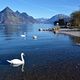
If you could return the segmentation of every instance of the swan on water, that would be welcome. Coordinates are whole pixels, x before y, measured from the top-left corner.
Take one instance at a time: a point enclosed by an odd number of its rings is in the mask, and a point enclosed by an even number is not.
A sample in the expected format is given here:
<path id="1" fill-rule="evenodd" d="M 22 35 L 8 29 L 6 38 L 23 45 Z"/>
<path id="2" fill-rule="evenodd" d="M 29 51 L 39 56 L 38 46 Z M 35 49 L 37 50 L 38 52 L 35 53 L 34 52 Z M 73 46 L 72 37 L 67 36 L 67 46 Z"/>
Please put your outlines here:
<path id="1" fill-rule="evenodd" d="M 33 39 L 37 39 L 37 36 L 35 35 L 33 35 Z"/>
<path id="2" fill-rule="evenodd" d="M 24 34 L 19 35 L 24 38 L 26 37 L 26 32 L 24 32 Z"/>
<path id="3" fill-rule="evenodd" d="M 21 53 L 21 60 L 19 59 L 7 60 L 7 62 L 11 63 L 9 64 L 18 65 L 26 63 L 25 62 L 23 57 L 24 55 L 24 53 Z"/>

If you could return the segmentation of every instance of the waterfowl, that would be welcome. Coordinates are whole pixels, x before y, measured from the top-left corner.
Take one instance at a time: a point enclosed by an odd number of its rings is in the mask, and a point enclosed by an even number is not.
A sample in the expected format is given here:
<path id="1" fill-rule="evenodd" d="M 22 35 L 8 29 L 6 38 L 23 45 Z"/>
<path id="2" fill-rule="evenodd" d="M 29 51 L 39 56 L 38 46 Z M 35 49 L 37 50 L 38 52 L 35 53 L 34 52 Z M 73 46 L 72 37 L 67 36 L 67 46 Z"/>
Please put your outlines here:
<path id="1" fill-rule="evenodd" d="M 23 56 L 24 56 L 24 53 L 21 53 L 21 60 L 19 59 L 7 60 L 7 62 L 9 62 L 11 64 L 16 65 L 20 65 L 25 63 Z"/>
<path id="2" fill-rule="evenodd" d="M 24 34 L 19 35 L 24 38 L 26 37 L 26 32 L 24 32 Z"/>
<path id="3" fill-rule="evenodd" d="M 37 36 L 33 35 L 33 39 L 37 39 Z"/>
<path id="4" fill-rule="evenodd" d="M 43 31 L 42 27 L 41 29 L 40 27 L 39 31 Z"/>

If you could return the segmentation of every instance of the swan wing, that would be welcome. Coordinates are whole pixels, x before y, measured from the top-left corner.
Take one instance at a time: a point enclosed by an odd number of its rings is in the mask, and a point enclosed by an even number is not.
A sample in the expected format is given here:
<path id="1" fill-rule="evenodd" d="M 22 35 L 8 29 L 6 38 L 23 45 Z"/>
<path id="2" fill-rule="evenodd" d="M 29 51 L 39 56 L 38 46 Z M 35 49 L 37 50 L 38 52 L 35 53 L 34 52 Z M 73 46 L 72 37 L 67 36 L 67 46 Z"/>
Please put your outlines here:
<path id="1" fill-rule="evenodd" d="M 20 64 L 24 63 L 20 60 L 18 59 L 15 59 L 11 60 L 6 60 L 10 63 L 13 64 Z"/>

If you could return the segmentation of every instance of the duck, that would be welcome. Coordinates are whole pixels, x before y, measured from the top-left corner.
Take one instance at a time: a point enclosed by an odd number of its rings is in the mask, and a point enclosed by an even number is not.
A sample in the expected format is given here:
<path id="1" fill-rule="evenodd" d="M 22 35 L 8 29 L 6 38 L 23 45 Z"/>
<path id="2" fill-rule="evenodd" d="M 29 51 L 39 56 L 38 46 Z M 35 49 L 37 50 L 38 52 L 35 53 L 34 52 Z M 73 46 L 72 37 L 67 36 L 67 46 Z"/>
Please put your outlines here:
<path id="1" fill-rule="evenodd" d="M 35 35 L 33 35 L 33 39 L 37 39 L 37 36 Z"/>
<path id="2" fill-rule="evenodd" d="M 40 27 L 39 31 L 43 31 L 42 27 L 41 29 Z"/>
<path id="3" fill-rule="evenodd" d="M 26 32 L 24 32 L 24 34 L 19 35 L 24 38 L 26 37 Z"/>
<path id="4" fill-rule="evenodd" d="M 16 59 L 8 60 L 6 61 L 9 62 L 10 64 L 17 65 L 21 65 L 25 63 L 23 56 L 24 56 L 24 53 L 21 53 L 21 61 L 20 59 Z"/>

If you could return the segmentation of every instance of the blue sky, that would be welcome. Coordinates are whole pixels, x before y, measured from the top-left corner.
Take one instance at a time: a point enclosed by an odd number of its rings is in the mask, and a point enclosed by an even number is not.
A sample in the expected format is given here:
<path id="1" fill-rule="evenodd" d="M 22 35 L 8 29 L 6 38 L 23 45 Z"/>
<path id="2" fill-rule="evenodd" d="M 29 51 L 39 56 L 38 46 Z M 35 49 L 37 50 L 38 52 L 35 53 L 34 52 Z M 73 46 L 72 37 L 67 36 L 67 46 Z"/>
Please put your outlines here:
<path id="1" fill-rule="evenodd" d="M 36 18 L 42 18 L 40 17 L 49 18 L 55 15 L 56 14 L 64 14 L 68 15 L 72 13 L 73 11 L 78 10 L 80 9 L 80 0 L 0 0 L 0 11 L 6 7 L 7 6 L 14 10 L 15 12 L 17 10 L 21 12 L 25 12 L 30 15 Z"/>

